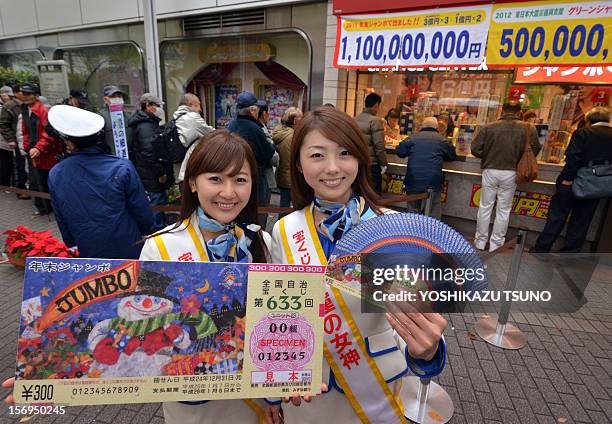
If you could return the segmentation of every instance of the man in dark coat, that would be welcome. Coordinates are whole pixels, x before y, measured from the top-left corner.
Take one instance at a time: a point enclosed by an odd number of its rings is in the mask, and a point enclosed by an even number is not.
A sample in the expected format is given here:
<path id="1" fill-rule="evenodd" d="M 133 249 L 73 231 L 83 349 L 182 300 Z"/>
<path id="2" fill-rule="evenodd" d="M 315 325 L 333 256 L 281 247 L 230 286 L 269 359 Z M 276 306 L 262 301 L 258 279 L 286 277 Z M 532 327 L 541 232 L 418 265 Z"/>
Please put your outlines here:
<path id="1" fill-rule="evenodd" d="M 0 96 L 2 96 L 3 105 L 0 111 L 0 135 L 6 144 L 8 153 L 5 153 L 5 160 L 3 163 L 6 169 L 1 171 L 7 172 L 9 184 L 14 187 L 24 189 L 27 178 L 27 174 L 25 165 L 26 161 L 25 153 L 19 146 L 18 137 L 18 127 L 21 118 L 22 104 L 20 99 L 21 95 L 20 87 L 16 85 L 12 87 L 5 86 L 0 89 Z M 31 198 L 24 194 L 17 194 L 17 198 L 26 200 Z M 20 133 L 22 128 L 19 128 Z"/>
<path id="2" fill-rule="evenodd" d="M 131 159 L 135 166 L 149 197 L 150 205 L 165 205 L 168 201 L 166 190 L 174 183 L 173 168 L 171 163 L 160 162 L 157 157 L 152 142 L 159 130 L 160 122 L 163 116 L 162 101 L 159 97 L 149 93 L 144 93 L 140 99 L 141 109 L 134 113 L 128 120 L 128 124 L 132 131 L 132 150 Z M 161 211 L 155 214 L 155 229 L 159 230 L 165 226 L 165 216 Z"/>
<path id="3" fill-rule="evenodd" d="M 257 163 L 258 205 L 265 205 L 269 196 L 269 189 L 265 174 L 266 169 L 270 167 L 269 163 L 275 152 L 274 146 L 269 141 L 258 120 L 259 109 L 266 105 L 266 101 L 258 100 L 253 93 L 243 92 L 238 95 L 236 103 L 237 111 L 237 116 L 228 124 L 227 129 L 230 131 L 238 134 L 247 141 L 254 153 Z M 260 224 L 265 226 L 266 215 L 259 216 Z"/>
<path id="4" fill-rule="evenodd" d="M 564 246 L 560 252 L 577 253 L 581 251 L 591 222 L 598 205 L 600 199 L 577 199 L 572 192 L 572 185 L 577 173 L 578 169 L 585 166 L 591 161 L 595 162 L 612 161 L 612 125 L 610 124 L 611 112 L 609 108 L 595 107 L 585 115 L 587 126 L 576 130 L 573 134 L 565 154 L 566 164 L 556 180 L 556 191 L 551 201 L 546 223 L 536 242 L 533 252 L 544 253 L 549 252 L 562 231 L 569 216 Z"/>
<path id="5" fill-rule="evenodd" d="M 437 132 L 438 120 L 434 117 L 424 118 L 421 131 L 400 143 L 396 150 L 396 154 L 401 158 L 408 157 L 408 163 L 404 183 L 406 194 L 424 193 L 429 188 L 433 189 L 431 216 L 441 219 L 441 206 L 440 197 L 444 182 L 444 176 L 442 170 L 443 161 L 451 161 L 457 159 L 454 147 L 449 143 L 447 138 Z M 421 213 L 425 202 L 421 200 L 408 201 L 408 208 L 410 212 Z"/>
<path id="6" fill-rule="evenodd" d="M 97 114 L 68 105 L 58 105 L 50 109 L 49 116 L 49 123 L 63 139 L 72 153 L 53 168 L 49 175 L 49 186 L 57 222 L 64 241 L 70 247 L 74 246 L 78 247 L 81 257 L 99 258 L 138 259 L 143 245 L 140 241 L 153 230 L 153 214 L 148 204 L 146 193 L 134 168 L 130 161 L 108 154 L 102 146 L 104 119 Z"/>
<path id="7" fill-rule="evenodd" d="M 366 141 L 371 162 L 371 182 L 372 186 L 377 193 L 381 195 L 383 175 L 386 174 L 387 164 L 384 135 L 384 122 L 378 115 L 379 110 L 382 100 L 381 96 L 375 93 L 369 93 L 365 99 L 365 109 L 355 119 L 363 134 Z"/>

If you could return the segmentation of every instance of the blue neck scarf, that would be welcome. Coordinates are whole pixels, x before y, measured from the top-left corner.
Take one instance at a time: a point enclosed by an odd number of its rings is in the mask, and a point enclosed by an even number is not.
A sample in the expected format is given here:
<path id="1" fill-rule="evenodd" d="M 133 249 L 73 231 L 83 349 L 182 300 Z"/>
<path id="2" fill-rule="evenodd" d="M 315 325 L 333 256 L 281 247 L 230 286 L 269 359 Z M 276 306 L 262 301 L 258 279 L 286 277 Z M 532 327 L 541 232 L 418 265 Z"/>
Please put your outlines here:
<path id="1" fill-rule="evenodd" d="M 317 223 L 317 229 L 331 241 L 336 241 L 340 239 L 344 233 L 348 231 L 353 227 L 359 224 L 361 215 L 360 205 L 361 201 L 359 196 L 354 195 L 346 204 L 334 203 L 328 202 L 315 197 L 313 204 L 315 209 L 328 216 Z M 363 211 L 369 208 L 366 204 Z"/>
<path id="2" fill-rule="evenodd" d="M 224 231 L 224 233 L 210 240 L 206 241 L 206 248 L 209 255 L 209 259 L 213 262 L 248 262 L 248 258 L 249 248 L 256 234 L 261 227 L 255 224 L 246 225 L 233 223 L 223 224 L 210 217 L 199 206 L 197 212 L 198 220 L 200 229 L 209 232 L 217 232 Z"/>

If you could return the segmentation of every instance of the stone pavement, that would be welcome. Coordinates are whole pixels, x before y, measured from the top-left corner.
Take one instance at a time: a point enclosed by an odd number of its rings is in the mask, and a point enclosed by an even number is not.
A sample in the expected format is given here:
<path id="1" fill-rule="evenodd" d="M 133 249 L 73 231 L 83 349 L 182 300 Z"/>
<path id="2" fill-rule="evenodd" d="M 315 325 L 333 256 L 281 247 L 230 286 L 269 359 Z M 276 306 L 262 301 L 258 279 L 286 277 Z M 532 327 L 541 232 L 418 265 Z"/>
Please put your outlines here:
<path id="1" fill-rule="evenodd" d="M 480 315 L 470 313 L 448 315 L 449 325 L 445 334 L 448 350 L 448 361 L 445 371 L 434 380 L 446 388 L 454 402 L 455 414 L 450 423 L 454 424 L 501 423 L 516 424 L 545 423 L 591 423 L 600 424 L 612 422 L 612 299 L 612 282 L 609 278 L 590 285 L 586 295 L 588 302 L 580 311 L 573 314 L 546 315 L 529 313 L 513 313 L 510 320 L 528 335 L 528 346 L 517 351 L 503 350 L 485 343 L 475 335 L 474 324 Z M 0 329 L 0 339 L 5 341 L 0 347 L 0 380 L 12 375 L 15 357 L 23 272 L 6 263 L 0 266 L 0 319 L 4 324 Z M 66 415 L 38 417 L 28 422 L 43 423 L 150 423 L 163 424 L 163 413 L 159 404 L 129 404 L 119 405 L 66 408 Z M 56 223 L 44 217 L 31 218 L 32 209 L 30 201 L 18 201 L 14 195 L 0 193 L 0 231 L 6 230 L 20 224 L 39 230 L 49 229 L 58 235 Z M 8 408 L 3 404 L 0 408 L 0 424 L 20 421 L 8 415 Z M 496 257 L 509 265 L 510 252 Z M 8 391 L 0 388 L 0 394 L 3 399 Z M 506 278 L 502 271 L 499 278 Z"/>

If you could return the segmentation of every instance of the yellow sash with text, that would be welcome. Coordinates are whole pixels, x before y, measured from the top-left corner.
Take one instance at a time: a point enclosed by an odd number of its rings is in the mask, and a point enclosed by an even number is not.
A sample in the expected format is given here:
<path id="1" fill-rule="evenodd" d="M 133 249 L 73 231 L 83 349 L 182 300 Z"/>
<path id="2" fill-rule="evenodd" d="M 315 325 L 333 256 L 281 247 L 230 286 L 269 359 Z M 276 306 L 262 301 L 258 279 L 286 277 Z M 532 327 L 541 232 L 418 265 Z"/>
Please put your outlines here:
<path id="1" fill-rule="evenodd" d="M 369 356 L 362 336 L 340 291 L 330 285 L 326 285 L 324 316 L 324 355 L 337 380 L 362 423 L 407 423 L 402 410 L 382 375 L 373 358 Z M 311 205 L 285 217 L 278 223 L 284 252 L 289 264 L 301 264 L 326 265 L 327 261 L 317 233 Z"/>

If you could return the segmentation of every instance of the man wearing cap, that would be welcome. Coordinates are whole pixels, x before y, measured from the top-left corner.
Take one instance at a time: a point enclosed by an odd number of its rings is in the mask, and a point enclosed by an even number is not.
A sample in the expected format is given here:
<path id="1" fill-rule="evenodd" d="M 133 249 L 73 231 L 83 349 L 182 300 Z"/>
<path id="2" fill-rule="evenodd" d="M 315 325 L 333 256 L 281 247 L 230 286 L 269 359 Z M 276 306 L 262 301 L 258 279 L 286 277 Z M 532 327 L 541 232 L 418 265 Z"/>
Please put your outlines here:
<path id="1" fill-rule="evenodd" d="M 57 222 L 64 241 L 69 247 L 77 246 L 81 257 L 100 258 L 138 259 L 142 246 L 139 241 L 153 230 L 153 214 L 149 206 L 144 188 L 131 162 L 106 153 L 100 142 L 104 137 L 103 131 L 104 121 L 100 115 L 68 105 L 59 105 L 51 108 L 49 112 L 49 123 L 63 138 L 71 154 L 52 169 L 49 176 L 49 186 Z"/>
<path id="2" fill-rule="evenodd" d="M 444 183 L 444 175 L 442 171 L 443 161 L 452 161 L 456 159 L 455 149 L 443 135 L 439 134 L 437 129 L 439 124 L 438 119 L 434 117 L 428 117 L 423 120 L 421 131 L 400 143 L 396 150 L 396 154 L 401 158 L 408 157 L 408 163 L 404 183 L 404 187 L 407 194 L 423 193 L 430 188 L 434 191 L 431 203 L 431 216 L 441 219 L 441 203 L 440 198 Z M 408 201 L 408 211 L 416 213 L 423 213 L 425 201 L 421 200 Z"/>
<path id="3" fill-rule="evenodd" d="M 113 155 L 116 155 L 116 143 L 120 143 L 120 140 L 115 140 L 112 125 L 111 113 L 109 109 L 110 105 L 124 105 L 124 93 L 115 85 L 108 85 L 103 88 L 103 97 L 104 107 L 99 113 L 104 119 L 105 124 L 104 129 L 105 139 L 103 139 Z M 132 139 L 131 129 L 127 126 L 128 118 L 128 114 L 124 111 L 122 112 L 123 120 L 123 132 L 129 151 L 131 147 Z"/>
<path id="4" fill-rule="evenodd" d="M 258 100 L 253 93 L 247 92 L 242 92 L 237 97 L 236 104 L 237 116 L 228 124 L 227 129 L 232 132 L 236 133 L 246 140 L 251 147 L 254 153 L 257 163 L 258 183 L 258 205 L 266 205 L 269 197 L 269 189 L 265 174 L 266 168 L 270 167 L 269 163 L 275 152 L 275 148 L 268 140 L 258 120 L 259 111 L 261 107 L 265 106 L 266 102 L 262 100 Z M 259 218 L 261 225 L 265 225 L 266 215 L 261 215 Z"/>
<path id="5" fill-rule="evenodd" d="M 83 109 L 85 109 L 91 104 L 86 91 L 81 89 L 74 89 L 70 91 L 69 97 L 65 100 L 64 104 Z"/>
<path id="6" fill-rule="evenodd" d="M 128 124 L 132 131 L 133 143 L 130 157 L 135 166 L 149 197 L 150 205 L 162 205 L 167 204 L 168 200 L 166 191 L 174 182 L 172 163 L 159 162 L 152 143 L 159 129 L 160 122 L 163 116 L 163 101 L 157 96 L 150 93 L 144 93 L 139 100 L 141 108 L 128 119 Z M 155 215 L 155 229 L 159 230 L 165 226 L 165 215 L 160 212 Z"/>
<path id="7" fill-rule="evenodd" d="M 11 185 L 17 188 L 26 189 L 27 174 L 25 165 L 26 161 L 25 151 L 23 149 L 23 142 L 21 122 L 22 118 L 21 114 L 22 108 L 21 93 L 19 85 L 15 85 L 13 88 L 6 86 L 2 87 L 0 90 L 9 100 L 5 101 L 0 112 L 0 134 L 12 149 L 12 168 L 11 177 L 12 181 Z M 23 200 L 27 200 L 31 198 L 23 194 L 18 194 L 17 197 Z"/>
<path id="8" fill-rule="evenodd" d="M 57 162 L 56 157 L 63 153 L 63 143 L 49 135 L 46 130 L 48 110 L 38 99 L 40 91 L 37 85 L 28 83 L 21 86 L 24 106 L 22 123 L 24 142 L 24 150 L 29 154 L 30 174 L 30 189 L 49 193 L 48 176 L 51 169 Z M 34 203 L 37 210 L 34 215 L 48 215 L 51 211 L 51 202 L 47 199 L 35 198 Z"/>

